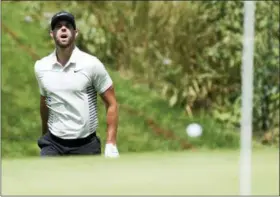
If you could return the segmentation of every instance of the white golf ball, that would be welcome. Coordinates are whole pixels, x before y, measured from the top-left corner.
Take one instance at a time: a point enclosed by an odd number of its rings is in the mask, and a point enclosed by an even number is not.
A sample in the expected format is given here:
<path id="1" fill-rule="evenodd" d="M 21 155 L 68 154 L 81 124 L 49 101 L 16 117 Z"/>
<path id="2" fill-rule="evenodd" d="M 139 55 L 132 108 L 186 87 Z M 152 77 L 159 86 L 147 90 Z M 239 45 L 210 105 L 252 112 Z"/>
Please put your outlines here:
<path id="1" fill-rule="evenodd" d="M 198 137 L 202 135 L 202 128 L 199 124 L 195 123 L 191 123 L 193 124 L 189 124 L 186 129 L 187 134 L 191 137 Z"/>

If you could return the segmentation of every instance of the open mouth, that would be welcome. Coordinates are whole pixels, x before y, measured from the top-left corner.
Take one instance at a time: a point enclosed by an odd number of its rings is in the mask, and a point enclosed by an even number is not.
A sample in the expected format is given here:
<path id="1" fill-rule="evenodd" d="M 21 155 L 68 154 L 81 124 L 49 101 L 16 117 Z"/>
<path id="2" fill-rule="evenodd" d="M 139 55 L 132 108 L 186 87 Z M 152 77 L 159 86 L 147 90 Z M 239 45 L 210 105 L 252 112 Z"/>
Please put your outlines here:
<path id="1" fill-rule="evenodd" d="M 69 37 L 65 34 L 63 34 L 59 37 L 63 39 L 65 39 Z"/>

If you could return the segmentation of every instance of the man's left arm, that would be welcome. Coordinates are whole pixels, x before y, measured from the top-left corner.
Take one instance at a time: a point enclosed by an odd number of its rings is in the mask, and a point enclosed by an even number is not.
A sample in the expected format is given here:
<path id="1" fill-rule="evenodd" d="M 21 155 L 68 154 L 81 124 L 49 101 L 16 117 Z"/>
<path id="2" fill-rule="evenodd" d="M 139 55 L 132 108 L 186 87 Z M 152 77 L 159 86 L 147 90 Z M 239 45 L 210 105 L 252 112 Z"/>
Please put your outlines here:
<path id="1" fill-rule="evenodd" d="M 105 92 L 100 95 L 105 105 L 106 109 L 106 113 L 107 131 L 107 137 L 106 144 L 111 144 L 116 145 L 117 143 L 117 138 L 118 120 L 118 106 L 115 94 L 114 87 L 112 86 L 110 86 Z"/>
<path id="2" fill-rule="evenodd" d="M 118 107 L 117 100 L 116 98 L 112 80 L 104 65 L 97 59 L 96 58 L 96 63 L 94 68 L 92 71 L 92 78 L 93 84 L 96 90 L 101 97 L 105 105 L 106 109 L 107 132 L 107 136 L 105 150 L 105 157 L 118 157 L 119 155 L 117 147 L 117 141 L 118 119 Z"/>

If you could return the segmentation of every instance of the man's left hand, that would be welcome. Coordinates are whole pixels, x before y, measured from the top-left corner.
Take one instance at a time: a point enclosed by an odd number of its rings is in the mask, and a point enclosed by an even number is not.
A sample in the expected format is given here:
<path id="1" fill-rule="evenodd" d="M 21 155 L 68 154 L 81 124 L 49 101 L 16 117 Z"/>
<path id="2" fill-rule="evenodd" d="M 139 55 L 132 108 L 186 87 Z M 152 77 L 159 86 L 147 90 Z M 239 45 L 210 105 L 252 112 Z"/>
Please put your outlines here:
<path id="1" fill-rule="evenodd" d="M 115 158 L 119 157 L 119 153 L 116 145 L 115 145 L 111 143 L 107 143 L 105 147 L 105 157 L 110 158 Z"/>

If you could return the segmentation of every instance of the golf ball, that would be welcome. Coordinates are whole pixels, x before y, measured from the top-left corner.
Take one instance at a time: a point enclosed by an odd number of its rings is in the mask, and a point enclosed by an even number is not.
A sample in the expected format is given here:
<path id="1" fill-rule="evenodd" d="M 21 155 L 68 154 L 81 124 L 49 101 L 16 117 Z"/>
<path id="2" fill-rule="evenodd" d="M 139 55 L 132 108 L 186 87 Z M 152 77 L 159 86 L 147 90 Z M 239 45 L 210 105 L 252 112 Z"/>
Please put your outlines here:
<path id="1" fill-rule="evenodd" d="M 186 131 L 188 135 L 188 136 L 193 137 L 198 137 L 202 135 L 202 128 L 199 124 L 195 123 L 191 123 L 193 124 L 189 124 L 186 129 Z"/>

